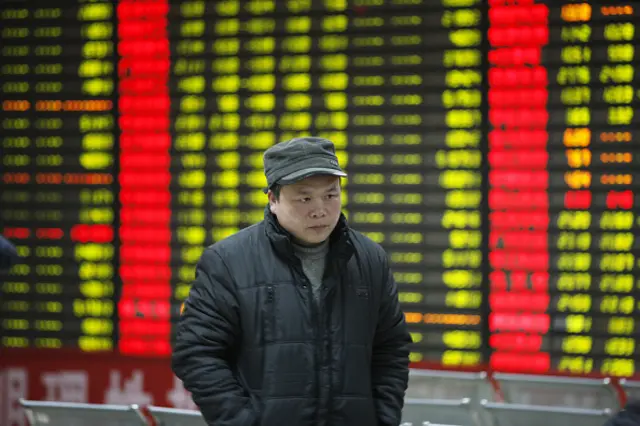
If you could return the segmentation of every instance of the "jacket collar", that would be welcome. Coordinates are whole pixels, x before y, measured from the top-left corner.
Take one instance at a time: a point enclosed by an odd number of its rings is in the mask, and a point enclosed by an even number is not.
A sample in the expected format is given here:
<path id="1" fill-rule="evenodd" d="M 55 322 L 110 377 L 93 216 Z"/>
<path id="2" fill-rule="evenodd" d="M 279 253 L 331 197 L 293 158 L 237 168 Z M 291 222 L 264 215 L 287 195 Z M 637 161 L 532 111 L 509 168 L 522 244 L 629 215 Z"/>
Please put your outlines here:
<path id="1" fill-rule="evenodd" d="M 298 260 L 295 254 L 292 242 L 294 237 L 278 223 L 277 217 L 271 211 L 267 204 L 264 215 L 265 231 L 266 235 L 277 254 L 285 260 L 297 262 Z M 345 216 L 341 213 L 339 220 L 334 230 L 329 237 L 330 243 L 329 256 L 346 263 L 354 253 L 354 248 L 350 236 L 350 230 Z"/>

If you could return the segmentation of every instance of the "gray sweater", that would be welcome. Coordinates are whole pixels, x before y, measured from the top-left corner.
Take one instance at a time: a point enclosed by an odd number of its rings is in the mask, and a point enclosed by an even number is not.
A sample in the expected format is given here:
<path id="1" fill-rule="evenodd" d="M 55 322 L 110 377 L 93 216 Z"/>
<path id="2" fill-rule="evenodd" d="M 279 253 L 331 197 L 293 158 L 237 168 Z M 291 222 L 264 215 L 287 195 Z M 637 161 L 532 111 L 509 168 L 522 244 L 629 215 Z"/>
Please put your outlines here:
<path id="1" fill-rule="evenodd" d="M 319 304 L 326 259 L 329 249 L 329 242 L 328 240 L 316 246 L 301 246 L 294 243 L 294 248 L 296 255 L 300 258 L 304 272 L 311 284 L 314 297 L 317 303 Z"/>

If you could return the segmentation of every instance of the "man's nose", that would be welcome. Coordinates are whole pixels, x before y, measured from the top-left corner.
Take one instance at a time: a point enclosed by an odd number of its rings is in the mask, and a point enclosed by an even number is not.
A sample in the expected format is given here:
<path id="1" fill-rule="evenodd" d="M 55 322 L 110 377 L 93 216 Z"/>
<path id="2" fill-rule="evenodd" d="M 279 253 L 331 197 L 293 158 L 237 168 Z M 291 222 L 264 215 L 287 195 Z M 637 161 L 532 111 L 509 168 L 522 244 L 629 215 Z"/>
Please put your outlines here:
<path id="1" fill-rule="evenodd" d="M 320 218 L 326 216 L 326 210 L 322 201 L 316 201 L 313 206 L 311 213 L 312 218 Z"/>

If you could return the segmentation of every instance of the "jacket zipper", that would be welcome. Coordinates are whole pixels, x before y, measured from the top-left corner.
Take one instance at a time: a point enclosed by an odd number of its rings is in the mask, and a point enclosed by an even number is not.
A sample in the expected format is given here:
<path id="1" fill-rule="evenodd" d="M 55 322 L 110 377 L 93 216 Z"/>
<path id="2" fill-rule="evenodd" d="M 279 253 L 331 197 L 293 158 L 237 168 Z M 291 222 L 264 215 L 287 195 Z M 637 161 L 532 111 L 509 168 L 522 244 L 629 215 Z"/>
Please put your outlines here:
<path id="1" fill-rule="evenodd" d="M 308 299 L 311 306 L 311 311 L 314 334 L 314 357 L 316 366 L 315 371 L 315 391 L 317 400 L 320 402 L 321 391 L 320 378 L 320 371 L 322 360 L 321 354 L 322 350 L 321 330 L 319 320 L 319 310 L 314 298 L 313 291 L 311 283 L 304 273 L 300 268 L 296 268 L 298 275 L 302 277 L 303 281 L 307 287 Z M 315 408 L 317 421 L 319 421 L 320 409 L 319 403 Z"/>
<path id="2" fill-rule="evenodd" d="M 272 335 L 273 331 L 274 313 L 274 291 L 273 286 L 267 286 L 267 316 L 265 323 L 265 330 L 263 330 L 263 346 L 268 341 L 272 341 L 274 340 Z M 269 332 L 269 339 L 267 339 L 267 332 Z"/>

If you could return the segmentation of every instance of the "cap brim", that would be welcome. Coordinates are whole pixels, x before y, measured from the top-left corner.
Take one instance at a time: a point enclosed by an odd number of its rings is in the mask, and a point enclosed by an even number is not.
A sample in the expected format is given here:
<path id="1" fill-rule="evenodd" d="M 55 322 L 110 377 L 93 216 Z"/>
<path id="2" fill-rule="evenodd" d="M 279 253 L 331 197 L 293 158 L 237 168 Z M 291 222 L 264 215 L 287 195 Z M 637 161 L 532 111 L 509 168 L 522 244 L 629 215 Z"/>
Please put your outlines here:
<path id="1" fill-rule="evenodd" d="M 295 172 L 288 175 L 278 180 L 275 184 L 287 185 L 295 183 L 301 180 L 314 175 L 330 175 L 340 177 L 345 177 L 348 175 L 344 172 L 339 170 L 326 168 L 307 168 Z M 267 193 L 270 188 L 264 188 L 262 192 Z"/>
<path id="2" fill-rule="evenodd" d="M 277 183 L 279 184 L 286 185 L 295 183 L 301 180 L 314 175 L 331 175 L 341 177 L 345 177 L 348 175 L 344 172 L 339 170 L 326 168 L 307 168 L 292 173 L 280 179 Z"/>

